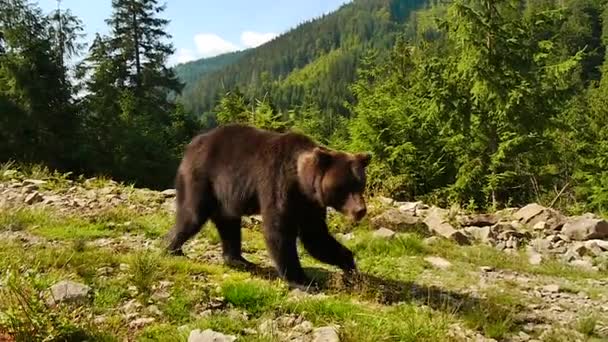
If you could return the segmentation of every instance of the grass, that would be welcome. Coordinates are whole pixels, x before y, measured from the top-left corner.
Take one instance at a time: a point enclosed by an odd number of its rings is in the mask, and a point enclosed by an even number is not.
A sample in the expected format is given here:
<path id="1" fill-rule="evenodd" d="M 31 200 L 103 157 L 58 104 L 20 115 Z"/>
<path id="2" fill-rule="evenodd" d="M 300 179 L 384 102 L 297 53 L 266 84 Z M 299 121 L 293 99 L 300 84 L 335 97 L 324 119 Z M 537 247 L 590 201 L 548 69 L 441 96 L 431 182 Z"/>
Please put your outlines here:
<path id="1" fill-rule="evenodd" d="M 50 209 L 31 207 L 0 208 L 0 232 L 35 238 L 26 244 L 19 240 L 0 240 L 0 270 L 8 270 L 0 275 L 0 329 L 24 340 L 36 340 L 41 336 L 62 340 L 137 341 L 186 341 L 192 329 L 210 329 L 237 336 L 243 341 L 276 341 L 280 336 L 258 332 L 259 325 L 286 315 L 298 315 L 311 322 L 314 327 L 337 325 L 341 341 L 449 341 L 448 332 L 456 325 L 498 340 L 505 339 L 521 329 L 519 317 L 529 299 L 523 297 L 518 282 L 499 280 L 468 295 L 469 286 L 480 284 L 480 266 L 491 266 L 498 270 L 515 271 L 552 282 L 558 277 L 563 280 L 562 289 L 582 290 L 590 294 L 594 289 L 596 298 L 608 291 L 588 288 L 586 280 L 606 278 L 608 273 L 584 271 L 547 259 L 537 266 L 528 264 L 525 252 L 509 255 L 486 246 L 460 246 L 444 239 L 428 245 L 422 236 L 414 233 L 398 234 L 390 239 L 374 238 L 366 221 L 354 226 L 340 216 L 333 216 L 329 224 L 333 232 L 354 232 L 355 237 L 344 243 L 354 252 L 362 275 L 353 279 L 346 279 L 333 267 L 317 262 L 301 249 L 302 262 L 307 272 L 325 284 L 324 295 L 298 296 L 288 290 L 284 283 L 268 275 L 272 270 L 252 273 L 227 268 L 222 264 L 219 235 L 210 222 L 191 243 L 190 259 L 165 255 L 157 250 L 157 242 L 173 224 L 173 216 L 164 212 L 142 213 L 128 204 L 158 201 L 155 196 L 147 198 L 144 192 L 100 178 L 85 183 L 87 189 L 116 188 L 129 198 L 120 205 L 85 216 L 78 213 L 66 214 Z M 84 306 L 45 307 L 41 294 L 53 284 L 65 278 L 86 284 L 92 288 L 91 301 Z M 248 259 L 270 266 L 261 232 L 256 228 L 243 230 L 243 249 Z M 604 318 L 592 313 L 586 313 L 570 324 L 570 332 L 593 338 L 598 326 L 605 324 Z M 134 299 L 142 307 L 136 311 L 137 317 L 155 317 L 154 322 L 140 329 L 129 328 L 129 320 L 121 308 Z M 23 169 L 16 174 L 0 168 L 1 179 L 24 179 L 36 176 L 51 182 L 54 176 L 43 169 Z M 117 241 L 126 235 L 153 240 L 151 245 L 141 246 L 134 240 L 126 245 L 97 247 L 94 240 L 102 238 Z M 427 256 L 441 256 L 453 264 L 448 270 L 436 269 L 423 260 Z M 155 305 L 163 314 L 157 317 L 149 312 L 149 305 Z M 64 187 L 70 182 L 57 180 L 50 186 Z M 103 321 L 92 321 L 103 316 Z"/>

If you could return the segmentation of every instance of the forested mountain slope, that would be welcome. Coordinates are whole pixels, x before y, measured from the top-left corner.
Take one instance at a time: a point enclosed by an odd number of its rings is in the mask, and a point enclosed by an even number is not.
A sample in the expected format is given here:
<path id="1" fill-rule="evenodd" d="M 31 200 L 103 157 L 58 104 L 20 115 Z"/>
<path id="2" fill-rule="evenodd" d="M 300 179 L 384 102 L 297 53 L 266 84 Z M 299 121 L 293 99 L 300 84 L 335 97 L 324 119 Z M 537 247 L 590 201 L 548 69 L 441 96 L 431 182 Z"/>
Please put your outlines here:
<path id="1" fill-rule="evenodd" d="M 357 0 L 344 5 L 334 12 L 304 23 L 263 45 L 248 51 L 236 61 L 225 55 L 218 57 L 223 61 L 228 61 L 224 67 L 211 73 L 201 72 L 186 65 L 176 66 L 176 72 L 186 84 L 181 99 L 187 109 L 199 114 L 211 111 L 221 96 L 238 86 L 247 98 L 260 98 L 269 93 L 274 105 L 283 110 L 304 104 L 317 105 L 328 113 L 346 114 L 347 111 L 343 104 L 344 100 L 351 100 L 347 86 L 354 80 L 356 68 L 363 52 L 372 47 L 387 52 L 394 43 L 397 34 L 403 31 L 403 26 L 412 12 L 428 2 L 424 0 Z"/>

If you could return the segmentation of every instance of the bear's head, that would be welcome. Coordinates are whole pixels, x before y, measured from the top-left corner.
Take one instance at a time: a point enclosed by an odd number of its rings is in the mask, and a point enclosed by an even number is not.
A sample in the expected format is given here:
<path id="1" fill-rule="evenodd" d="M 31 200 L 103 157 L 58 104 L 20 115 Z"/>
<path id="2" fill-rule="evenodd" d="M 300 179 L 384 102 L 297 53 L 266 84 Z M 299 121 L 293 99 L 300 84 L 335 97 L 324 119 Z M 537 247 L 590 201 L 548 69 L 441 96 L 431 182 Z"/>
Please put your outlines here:
<path id="1" fill-rule="evenodd" d="M 366 203 L 364 197 L 366 185 L 366 168 L 371 160 L 371 155 L 367 153 L 350 153 L 332 150 L 322 147 L 316 147 L 312 151 L 304 153 L 298 160 L 298 175 L 300 184 L 308 197 L 323 207 L 330 207 L 340 212 L 356 222 L 361 220 L 367 213 Z"/>

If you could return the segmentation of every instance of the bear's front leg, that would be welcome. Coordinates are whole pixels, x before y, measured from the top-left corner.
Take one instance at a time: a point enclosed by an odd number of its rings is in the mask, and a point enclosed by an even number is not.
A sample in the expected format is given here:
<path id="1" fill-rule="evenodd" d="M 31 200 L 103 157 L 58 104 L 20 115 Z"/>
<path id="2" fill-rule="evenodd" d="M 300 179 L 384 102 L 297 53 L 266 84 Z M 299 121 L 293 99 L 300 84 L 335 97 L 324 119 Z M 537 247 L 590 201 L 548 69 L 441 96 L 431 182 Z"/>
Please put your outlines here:
<path id="1" fill-rule="evenodd" d="M 303 217 L 302 222 L 299 226 L 299 236 L 302 243 L 307 252 L 316 259 L 320 261 L 340 268 L 346 273 L 356 273 L 357 269 L 355 263 L 353 253 L 346 247 L 339 242 L 330 234 L 322 212 L 313 212 Z"/>
<path id="2" fill-rule="evenodd" d="M 280 212 L 266 211 L 263 215 L 264 234 L 266 246 L 273 261 L 276 269 L 280 277 L 286 281 L 292 287 L 304 289 L 311 285 L 311 281 L 305 274 L 302 268 L 297 252 L 297 231 L 290 225 L 286 215 Z"/>

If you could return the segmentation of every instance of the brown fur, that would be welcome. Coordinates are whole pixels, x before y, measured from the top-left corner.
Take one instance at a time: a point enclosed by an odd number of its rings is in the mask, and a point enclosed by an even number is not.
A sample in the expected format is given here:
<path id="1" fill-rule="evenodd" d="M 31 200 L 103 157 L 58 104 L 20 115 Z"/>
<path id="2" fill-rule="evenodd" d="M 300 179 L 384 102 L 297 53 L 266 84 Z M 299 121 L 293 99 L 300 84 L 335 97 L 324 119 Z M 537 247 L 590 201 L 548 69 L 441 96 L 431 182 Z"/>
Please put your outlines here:
<path id="1" fill-rule="evenodd" d="M 327 207 L 331 207 L 357 221 L 366 216 L 366 205 L 363 196 L 366 182 L 365 169 L 371 158 L 369 154 L 354 154 L 333 150 L 320 146 L 305 135 L 292 132 L 280 133 L 262 130 L 242 125 L 226 125 L 195 137 L 187 147 L 176 176 L 177 208 L 176 224 L 168 235 L 168 250 L 175 254 L 181 254 L 181 246 L 199 231 L 204 223 L 210 218 L 215 225 L 221 238 L 224 258 L 226 264 L 248 266 L 252 265 L 241 256 L 241 217 L 245 215 L 261 214 L 263 218 L 263 231 L 267 248 L 279 274 L 292 285 L 305 285 L 308 281 L 301 267 L 296 248 L 296 239 L 299 238 L 306 250 L 316 259 L 339 267 L 345 271 L 356 271 L 353 253 L 337 241 L 330 235 L 325 220 Z"/>

